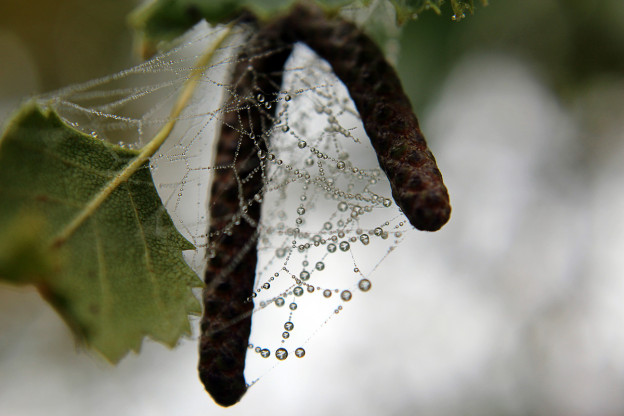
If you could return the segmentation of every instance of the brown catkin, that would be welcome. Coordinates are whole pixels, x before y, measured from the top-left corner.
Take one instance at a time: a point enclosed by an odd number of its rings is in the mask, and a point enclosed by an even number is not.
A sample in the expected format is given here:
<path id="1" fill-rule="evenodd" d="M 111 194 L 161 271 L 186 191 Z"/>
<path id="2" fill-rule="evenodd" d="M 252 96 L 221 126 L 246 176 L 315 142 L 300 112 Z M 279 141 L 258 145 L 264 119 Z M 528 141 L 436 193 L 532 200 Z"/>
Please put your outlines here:
<path id="1" fill-rule="evenodd" d="M 376 43 L 353 24 L 338 18 L 328 19 L 320 9 L 308 4 L 298 4 L 284 19 L 283 26 L 291 41 L 302 41 L 312 48 L 319 56 L 328 61 L 337 77 L 344 83 L 360 115 L 367 133 L 376 152 L 381 167 L 390 181 L 393 197 L 413 226 L 421 230 L 434 231 L 439 229 L 449 220 L 451 210 L 448 193 L 434 157 L 428 148 L 409 100 L 404 91 L 395 70 L 387 61 Z"/>
<path id="2" fill-rule="evenodd" d="M 267 25 L 254 34 L 240 55 L 233 74 L 231 96 L 226 102 L 220 136 L 217 143 L 214 174 L 210 198 L 210 247 L 216 255 L 209 259 L 205 276 L 206 285 L 203 293 L 204 313 L 201 322 L 199 375 L 206 389 L 217 403 L 228 407 L 238 402 L 247 389 L 244 377 L 245 359 L 251 327 L 253 304 L 252 298 L 257 258 L 257 226 L 260 220 L 261 204 L 253 199 L 263 188 L 262 166 L 258 151 L 267 152 L 267 142 L 273 122 L 276 104 L 269 108 L 264 104 L 276 100 L 281 86 L 283 65 L 293 49 L 280 41 L 280 33 L 275 26 Z M 259 94 L 264 98 L 264 102 L 258 99 Z"/>
<path id="3" fill-rule="evenodd" d="M 335 73 L 347 87 L 361 117 L 366 131 L 377 154 L 380 165 L 390 182 L 394 199 L 414 227 L 435 232 L 449 220 L 451 210 L 447 191 L 433 156 L 426 144 L 408 98 L 403 91 L 399 78 L 374 42 L 354 25 L 338 18 L 328 19 L 321 10 L 308 4 L 300 4 L 293 7 L 289 14 L 278 18 L 258 30 L 244 49 L 234 70 L 232 95 L 225 105 L 222 130 L 217 144 L 214 175 L 210 199 L 210 247 L 217 254 L 209 260 L 205 277 L 206 286 L 203 293 L 204 313 L 201 324 L 199 373 L 203 384 L 216 402 L 224 407 L 237 403 L 247 389 L 244 372 L 253 307 L 252 299 L 257 258 L 256 246 L 261 204 L 253 199 L 263 189 L 262 160 L 258 156 L 259 151 L 266 153 L 276 106 L 266 107 L 258 98 L 259 93 L 267 103 L 277 99 L 281 85 L 284 65 L 292 50 L 292 43 L 299 41 L 304 42 L 330 63 Z"/>

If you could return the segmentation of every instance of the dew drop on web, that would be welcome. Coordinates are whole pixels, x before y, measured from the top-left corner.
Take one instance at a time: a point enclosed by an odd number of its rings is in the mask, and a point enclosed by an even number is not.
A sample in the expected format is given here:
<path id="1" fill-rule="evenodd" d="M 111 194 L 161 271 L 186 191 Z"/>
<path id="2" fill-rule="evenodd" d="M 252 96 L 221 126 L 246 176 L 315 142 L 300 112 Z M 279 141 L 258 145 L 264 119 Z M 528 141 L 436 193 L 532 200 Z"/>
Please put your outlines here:
<path id="1" fill-rule="evenodd" d="M 371 282 L 367 279 L 362 279 L 358 282 L 358 286 L 361 291 L 366 292 L 370 290 L 371 286 Z"/>
<path id="2" fill-rule="evenodd" d="M 284 360 L 288 357 L 288 353 L 286 349 L 282 348 L 280 348 L 275 351 L 275 355 L 278 360 Z"/>

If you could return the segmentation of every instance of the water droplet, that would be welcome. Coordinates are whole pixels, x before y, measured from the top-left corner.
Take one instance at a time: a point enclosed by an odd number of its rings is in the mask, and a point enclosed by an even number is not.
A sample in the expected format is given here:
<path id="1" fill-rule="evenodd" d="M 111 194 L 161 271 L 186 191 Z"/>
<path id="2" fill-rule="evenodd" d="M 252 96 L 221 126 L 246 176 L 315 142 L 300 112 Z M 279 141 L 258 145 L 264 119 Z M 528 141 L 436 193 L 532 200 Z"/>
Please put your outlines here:
<path id="1" fill-rule="evenodd" d="M 266 102 L 265 104 L 265 108 L 267 109 L 271 109 L 272 105 L 271 102 Z"/>
<path id="2" fill-rule="evenodd" d="M 298 286 L 293 289 L 294 296 L 302 296 L 304 292 L 302 287 L 300 286 Z"/>
<path id="3" fill-rule="evenodd" d="M 344 252 L 349 250 L 350 246 L 350 244 L 346 241 L 341 241 L 339 245 L 340 249 Z"/>
<path id="4" fill-rule="evenodd" d="M 281 258 L 285 256 L 286 254 L 286 249 L 284 248 L 278 248 L 276 251 L 276 257 Z"/>
<path id="5" fill-rule="evenodd" d="M 327 246 L 327 248 L 328 252 L 333 253 L 335 252 L 337 248 L 335 244 L 332 243 Z"/>
<path id="6" fill-rule="evenodd" d="M 342 201 L 338 203 L 338 210 L 343 212 L 347 210 L 348 206 L 348 204 L 346 202 Z"/>
<path id="7" fill-rule="evenodd" d="M 261 351 L 261 347 L 257 346 L 256 348 L 255 346 L 255 351 L 256 353 L 260 353 Z"/>
<path id="8" fill-rule="evenodd" d="M 377 236 L 381 236 L 383 233 L 383 229 L 380 227 L 376 227 L 374 230 L 374 234 Z"/>
<path id="9" fill-rule="evenodd" d="M 345 162 L 341 161 L 339 161 L 336 165 L 337 168 L 342 170 L 343 169 L 344 169 L 346 165 Z"/>
<path id="10" fill-rule="evenodd" d="M 300 216 L 301 215 L 305 214 L 306 211 L 304 207 L 301 207 L 297 208 L 297 212 Z"/>
<path id="11" fill-rule="evenodd" d="M 327 298 L 331 297 L 332 293 L 330 289 L 326 289 L 323 291 L 323 295 L 326 299 Z"/>
<path id="12" fill-rule="evenodd" d="M 275 300 L 275 302 L 276 306 L 280 307 L 284 305 L 285 303 L 285 302 L 284 298 L 280 297 Z"/>
<path id="13" fill-rule="evenodd" d="M 316 263 L 315 268 L 320 271 L 324 270 L 325 266 L 325 264 L 324 263 L 319 261 L 319 262 Z"/>
<path id="14" fill-rule="evenodd" d="M 256 98 L 257 98 L 257 101 L 261 103 L 265 101 L 265 97 L 261 94 L 258 94 Z"/>
<path id="15" fill-rule="evenodd" d="M 270 350 L 266 349 L 262 349 L 260 352 L 260 353 L 263 358 L 268 358 L 270 355 Z"/>
<path id="16" fill-rule="evenodd" d="M 301 149 L 304 149 L 307 145 L 306 141 L 302 140 L 301 139 L 298 143 L 298 147 Z"/>
<path id="17" fill-rule="evenodd" d="M 262 286 L 263 289 L 268 289 L 270 288 L 270 284 L 268 283 L 264 283 Z"/>
<path id="18" fill-rule="evenodd" d="M 331 230 L 333 226 L 332 223 L 328 221 L 324 223 L 324 229 L 329 230 Z"/>
<path id="19" fill-rule="evenodd" d="M 289 126 L 287 125 L 283 125 L 281 128 L 282 132 L 286 133 L 287 132 L 289 131 Z"/>
<path id="20" fill-rule="evenodd" d="M 300 276 L 301 280 L 305 281 L 309 280 L 310 276 L 310 273 L 308 271 L 304 270 L 300 273 Z"/>
<path id="21" fill-rule="evenodd" d="M 368 245 L 370 241 L 368 234 L 363 234 L 360 236 L 360 240 L 364 245 Z"/>
<path id="22" fill-rule="evenodd" d="M 361 279 L 358 284 L 358 286 L 361 291 L 366 292 L 370 290 L 371 286 L 371 282 L 367 279 Z"/>
<path id="23" fill-rule="evenodd" d="M 285 339 L 289 338 L 290 334 L 288 331 L 284 331 L 282 334 L 282 338 Z"/>
<path id="24" fill-rule="evenodd" d="M 285 360 L 287 358 L 288 354 L 287 350 L 283 348 L 280 348 L 275 351 L 275 355 L 277 359 L 281 360 Z"/>
<path id="25" fill-rule="evenodd" d="M 301 358 L 305 356 L 305 350 L 302 348 L 300 347 L 295 350 L 295 355 L 299 358 Z"/>
<path id="26" fill-rule="evenodd" d="M 294 324 L 291 322 L 289 321 L 284 324 L 284 329 L 288 331 L 290 331 L 294 329 Z"/>
<path id="27" fill-rule="evenodd" d="M 287 102 L 291 100 L 291 96 L 290 95 L 286 95 L 284 98 L 285 101 Z"/>
<path id="28" fill-rule="evenodd" d="M 289 309 L 292 310 L 296 310 L 297 308 L 297 304 L 293 302 L 294 303 L 290 303 L 289 305 Z"/>
<path id="29" fill-rule="evenodd" d="M 342 291 L 340 296 L 343 301 L 347 301 L 351 300 L 352 296 L 352 294 L 349 290 L 345 290 L 343 291 Z"/>
<path id="30" fill-rule="evenodd" d="M 307 286 L 307 290 L 309 293 L 313 293 L 315 290 L 316 289 L 312 286 Z"/>
<path id="31" fill-rule="evenodd" d="M 390 199 L 384 199 L 383 203 L 384 207 L 390 207 L 392 204 L 392 200 Z"/>

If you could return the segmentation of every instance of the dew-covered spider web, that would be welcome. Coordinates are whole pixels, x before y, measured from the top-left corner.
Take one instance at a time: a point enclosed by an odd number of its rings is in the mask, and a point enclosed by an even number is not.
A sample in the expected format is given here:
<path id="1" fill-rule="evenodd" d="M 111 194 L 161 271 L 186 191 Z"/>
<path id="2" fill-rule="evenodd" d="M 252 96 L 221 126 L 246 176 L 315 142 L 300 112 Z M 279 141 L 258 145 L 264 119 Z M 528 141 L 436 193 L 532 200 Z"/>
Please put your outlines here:
<path id="1" fill-rule="evenodd" d="M 307 343 L 320 328 L 349 305 L 352 298 L 369 295 L 375 284 L 375 270 L 412 228 L 391 198 L 391 191 L 346 88 L 333 74 L 329 65 L 303 44 L 297 44 L 284 68 L 282 88 L 276 96 L 238 97 L 245 105 L 276 109 L 273 125 L 265 134 L 269 143 L 268 152 L 258 152 L 264 185 L 262 191 L 253 198 L 262 202 L 262 219 L 258 226 L 258 261 L 254 295 L 253 327 L 247 361 L 260 363 L 258 372 L 247 377 L 251 384 L 281 360 L 305 356 Z M 233 92 L 231 73 L 250 32 L 247 27 L 234 27 L 204 71 L 190 102 L 178 117 L 170 136 L 150 161 L 150 168 L 162 201 L 180 232 L 198 248 L 185 253 L 186 260 L 199 276 L 203 276 L 207 257 L 218 256 L 208 232 L 209 193 L 213 170 L 232 168 L 214 165 L 214 148 L 222 123 L 225 103 Z M 226 29 L 200 23 L 165 52 L 136 67 L 108 77 L 40 97 L 40 102 L 56 109 L 66 122 L 93 136 L 123 146 L 140 147 L 148 143 L 170 118 L 170 112 L 199 57 L 215 45 Z M 244 216 L 241 211 L 228 226 L 232 233 Z"/>

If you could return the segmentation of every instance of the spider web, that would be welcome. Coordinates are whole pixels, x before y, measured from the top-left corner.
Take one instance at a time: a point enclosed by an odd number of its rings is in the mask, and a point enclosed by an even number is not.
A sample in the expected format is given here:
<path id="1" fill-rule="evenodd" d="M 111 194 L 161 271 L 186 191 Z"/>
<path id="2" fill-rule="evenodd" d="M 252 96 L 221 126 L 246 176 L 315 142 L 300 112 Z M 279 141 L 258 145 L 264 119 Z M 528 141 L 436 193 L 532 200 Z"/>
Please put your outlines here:
<path id="1" fill-rule="evenodd" d="M 281 91 L 276 97 L 242 97 L 250 105 L 276 108 L 267 154 L 260 153 L 264 190 L 254 198 L 262 201 L 262 218 L 258 228 L 258 261 L 254 295 L 253 327 L 247 362 L 256 362 L 254 373 L 246 379 L 254 382 L 276 364 L 276 351 L 282 347 L 291 358 L 305 355 L 305 346 L 318 329 L 347 307 L 352 298 L 362 296 L 374 285 L 374 271 L 412 228 L 392 200 L 389 184 L 380 169 L 374 152 L 346 88 L 333 74 L 329 65 L 303 44 L 297 44 L 285 66 Z M 223 33 L 224 27 L 210 27 L 203 21 L 164 52 L 147 62 L 111 76 L 62 90 L 39 98 L 42 104 L 54 107 L 66 122 L 95 137 L 124 146 L 140 147 L 148 142 L 168 120 L 171 109 L 198 59 Z M 178 118 L 171 135 L 150 161 L 150 169 L 162 201 L 178 229 L 198 250 L 183 253 L 188 263 L 199 276 L 203 276 L 207 257 L 216 255 L 207 234 L 209 195 L 215 145 L 221 126 L 225 103 L 233 90 L 229 77 L 250 33 L 246 27 L 235 27 L 205 70 L 189 104 Z M 239 211 L 230 225 L 233 233 L 243 213 Z"/>

